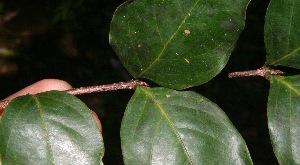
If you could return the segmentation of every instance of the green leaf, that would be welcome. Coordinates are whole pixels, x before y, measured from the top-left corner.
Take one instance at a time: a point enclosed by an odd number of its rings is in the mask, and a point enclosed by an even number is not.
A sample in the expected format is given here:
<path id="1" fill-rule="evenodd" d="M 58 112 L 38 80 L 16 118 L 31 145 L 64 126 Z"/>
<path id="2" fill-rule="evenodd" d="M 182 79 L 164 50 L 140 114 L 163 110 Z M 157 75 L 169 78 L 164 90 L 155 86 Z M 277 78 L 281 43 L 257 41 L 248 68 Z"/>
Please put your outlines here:
<path id="1" fill-rule="evenodd" d="M 197 93 L 187 91 L 181 92 L 164 88 L 153 88 L 139 87 L 131 99 L 125 112 L 121 128 L 121 138 L 123 155 L 125 164 L 136 165 L 143 164 L 207 164 L 252 164 L 252 162 L 247 147 L 244 141 L 223 111 L 216 105 Z"/>
<path id="2" fill-rule="evenodd" d="M 269 96 L 268 107 L 268 122 L 271 139 L 273 146 L 275 154 L 280 164 L 300 164 L 300 76 L 285 77 L 279 76 L 275 76 L 271 78 L 271 84 Z"/>
<path id="3" fill-rule="evenodd" d="M 104 147 L 101 134 L 93 118 L 91 111 L 80 100 L 73 96 L 64 92 L 53 91 L 34 95 L 28 95 L 14 99 L 5 110 L 2 117 L 0 125 L 0 153 L 3 164 L 55 164 L 101 164 L 104 151 Z"/>
<path id="4" fill-rule="evenodd" d="M 110 43 L 125 67 L 136 78 L 146 78 L 166 87 L 177 89 L 182 89 L 202 84 L 208 81 L 218 74 L 226 64 L 236 42 L 239 34 L 242 30 L 244 26 L 245 12 L 249 0 L 215 0 L 211 1 L 189 0 L 167 0 L 161 1 L 139 0 L 130 0 L 118 7 L 112 19 L 110 33 Z"/>
<path id="5" fill-rule="evenodd" d="M 294 0 L 272 0 L 269 5 L 266 17 L 265 30 L 265 41 L 267 52 L 267 64 L 272 65 L 279 65 L 292 67 L 300 69 L 300 62 L 299 64 L 300 58 L 300 30 L 299 26 L 300 22 L 300 1 Z"/>

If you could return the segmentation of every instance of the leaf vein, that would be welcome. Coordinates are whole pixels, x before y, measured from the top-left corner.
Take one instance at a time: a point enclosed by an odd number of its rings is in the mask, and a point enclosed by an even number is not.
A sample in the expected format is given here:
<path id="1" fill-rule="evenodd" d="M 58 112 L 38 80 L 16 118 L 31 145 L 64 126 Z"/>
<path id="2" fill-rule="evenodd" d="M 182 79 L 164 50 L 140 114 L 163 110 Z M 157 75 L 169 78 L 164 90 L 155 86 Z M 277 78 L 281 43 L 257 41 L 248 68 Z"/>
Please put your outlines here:
<path id="1" fill-rule="evenodd" d="M 176 35 L 185 22 L 187 18 L 188 18 L 190 14 L 194 9 L 196 7 L 200 0 L 197 0 L 193 7 L 191 9 L 186 15 L 182 21 L 181 23 L 173 34 L 169 39 L 164 45 L 162 49 L 155 60 L 144 70 L 136 77 L 140 77 L 147 72 L 159 61 L 167 47 Z"/>
<path id="2" fill-rule="evenodd" d="M 190 128 L 180 128 L 182 129 L 186 129 L 201 133 L 202 134 L 203 134 L 210 137 L 216 141 L 222 144 L 230 149 L 233 147 L 231 147 L 222 141 L 212 135 L 208 133 L 203 131 Z"/>
<path id="3" fill-rule="evenodd" d="M 40 113 L 40 114 L 42 121 L 42 122 L 44 129 L 45 136 L 47 145 L 49 147 L 49 151 L 51 156 L 52 164 L 56 164 L 54 162 L 54 156 L 52 151 L 50 142 L 49 135 L 47 131 L 47 126 L 43 110 L 39 101 L 37 97 L 38 96 L 33 95 L 33 99 L 35 100 L 37 106 Z"/>
<path id="4" fill-rule="evenodd" d="M 297 89 L 292 85 L 285 81 L 281 78 L 275 77 L 276 80 L 280 83 L 286 86 L 287 88 L 291 90 L 296 94 L 300 96 L 300 91 Z"/>
<path id="5" fill-rule="evenodd" d="M 190 107 L 181 105 L 167 104 L 170 105 L 186 108 L 194 110 L 198 110 L 197 111 L 200 109 L 193 108 L 195 107 Z M 216 118 L 221 118 L 219 116 L 215 116 L 214 114 L 209 113 L 205 111 L 200 110 L 200 113 L 201 112 L 202 112 L 208 115 Z M 228 127 L 229 128 L 229 126 L 225 123 L 223 122 L 225 121 L 221 120 L 221 123 Z M 233 130 L 229 129 L 231 131 L 234 132 Z"/>
<path id="6" fill-rule="evenodd" d="M 137 121 L 134 127 L 134 130 L 132 136 L 134 137 L 136 134 L 137 128 L 141 119 L 141 117 L 144 112 L 147 101 L 147 99 L 145 99 L 144 102 L 143 104 L 142 102 L 143 106 L 144 107 L 140 107 L 144 110 L 140 112 L 142 113 L 140 113 Z"/>
<path id="7" fill-rule="evenodd" d="M 162 114 L 167 120 L 170 125 L 171 126 L 174 133 L 176 135 L 180 142 L 182 147 L 183 147 L 184 152 L 186 155 L 190 163 L 190 164 L 194 164 L 192 160 L 191 159 L 190 155 L 181 137 L 180 136 L 180 135 L 175 126 L 174 126 L 172 121 L 168 115 L 164 110 L 161 103 L 156 100 L 153 95 L 149 90 L 143 88 L 143 92 L 148 96 L 151 98 L 151 99 L 155 104 Z"/>
<path id="8" fill-rule="evenodd" d="M 30 98 L 24 105 L 22 105 L 24 106 L 19 108 L 21 109 L 14 119 L 12 123 L 14 123 L 13 125 L 17 125 L 15 123 L 18 123 L 18 120 L 21 113 L 24 109 L 25 106 L 26 107 L 28 105 L 31 100 Z M 11 143 L 10 144 L 11 140 L 11 130 L 8 137 L 6 148 L 6 152 L 8 148 L 8 147 Z"/>

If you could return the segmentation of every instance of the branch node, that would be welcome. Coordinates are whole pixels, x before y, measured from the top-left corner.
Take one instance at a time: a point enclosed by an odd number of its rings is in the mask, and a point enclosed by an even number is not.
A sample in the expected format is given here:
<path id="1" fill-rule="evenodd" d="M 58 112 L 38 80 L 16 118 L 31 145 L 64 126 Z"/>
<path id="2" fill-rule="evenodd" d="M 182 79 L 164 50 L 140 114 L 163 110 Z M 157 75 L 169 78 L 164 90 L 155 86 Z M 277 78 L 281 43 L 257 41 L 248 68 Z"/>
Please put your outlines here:
<path id="1" fill-rule="evenodd" d="M 240 77 L 257 76 L 261 76 L 266 78 L 270 76 L 268 75 L 281 75 L 285 74 L 284 72 L 279 70 L 271 69 L 267 67 L 264 66 L 260 68 L 259 69 L 246 71 L 234 72 L 228 74 L 228 78 Z"/>

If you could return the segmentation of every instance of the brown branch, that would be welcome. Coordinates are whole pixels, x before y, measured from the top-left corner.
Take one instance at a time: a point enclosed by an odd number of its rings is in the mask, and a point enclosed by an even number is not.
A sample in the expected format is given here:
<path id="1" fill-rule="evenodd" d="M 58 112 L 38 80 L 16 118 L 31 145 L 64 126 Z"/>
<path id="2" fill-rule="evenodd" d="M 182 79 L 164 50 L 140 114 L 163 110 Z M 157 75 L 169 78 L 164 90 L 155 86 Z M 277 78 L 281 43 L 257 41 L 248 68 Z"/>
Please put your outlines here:
<path id="1" fill-rule="evenodd" d="M 138 86 L 148 86 L 148 84 L 144 82 L 136 80 L 132 80 L 127 82 L 122 82 L 111 84 L 96 86 L 91 86 L 78 88 L 74 88 L 69 90 L 66 90 L 67 93 L 74 95 L 79 95 L 92 93 L 97 92 L 111 91 L 116 90 L 129 89 L 133 89 Z"/>
<path id="2" fill-rule="evenodd" d="M 265 67 L 264 66 L 260 68 L 259 69 L 246 71 L 234 72 L 228 74 L 228 78 L 240 77 L 255 76 L 259 76 L 266 77 L 268 75 L 280 75 L 285 74 L 285 73 L 279 70 L 269 69 L 271 68 Z"/>
<path id="3" fill-rule="evenodd" d="M 92 93 L 97 92 L 111 91 L 115 90 L 130 89 L 134 89 L 138 86 L 149 86 L 148 84 L 142 81 L 134 80 L 133 80 L 126 82 L 122 82 L 111 84 L 95 86 L 91 86 L 78 88 L 74 88 L 64 91 L 66 92 L 73 95 L 79 95 Z M 0 101 L 0 117 L 2 112 L 2 111 L 6 108 L 10 101 L 11 100 L 2 100 L 4 101 Z"/>

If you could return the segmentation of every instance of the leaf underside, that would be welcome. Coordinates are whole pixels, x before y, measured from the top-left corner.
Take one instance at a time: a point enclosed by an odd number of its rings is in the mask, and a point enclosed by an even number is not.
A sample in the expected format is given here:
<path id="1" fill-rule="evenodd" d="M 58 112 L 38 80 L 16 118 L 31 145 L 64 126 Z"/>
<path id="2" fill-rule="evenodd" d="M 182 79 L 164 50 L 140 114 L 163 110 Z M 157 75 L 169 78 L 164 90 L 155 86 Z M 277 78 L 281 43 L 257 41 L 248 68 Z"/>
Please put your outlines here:
<path id="1" fill-rule="evenodd" d="M 110 36 L 110 43 L 125 67 L 136 78 L 147 78 L 163 86 L 176 89 L 182 89 L 202 84 L 208 81 L 218 74 L 226 64 L 239 34 L 244 27 L 245 13 L 249 0 L 215 0 L 211 1 L 189 0 L 167 0 L 161 1 L 136 0 L 132 1 L 128 1 L 117 8 L 114 15 L 111 23 Z"/>
<path id="2" fill-rule="evenodd" d="M 139 87 L 131 99 L 126 109 L 121 128 L 121 138 L 124 163 L 132 165 L 137 164 L 176 164 L 180 165 L 185 164 L 218 164 L 222 161 L 222 164 L 252 164 L 252 162 L 247 147 L 244 141 L 222 110 L 214 104 L 199 94 L 192 92 L 181 92 L 163 88 L 151 88 Z"/>
<path id="3" fill-rule="evenodd" d="M 279 76 L 273 76 L 271 79 L 271 84 L 269 96 L 268 107 L 268 123 L 271 139 L 275 154 L 280 164 L 300 164 L 300 101 L 300 75 L 296 76 L 287 77 Z"/>
<path id="4" fill-rule="evenodd" d="M 101 164 L 104 151 L 104 147 L 102 137 L 90 111 L 80 100 L 73 96 L 64 92 L 52 91 L 34 95 L 27 95 L 14 99 L 5 110 L 2 117 L 0 125 L 0 151 L 2 164 Z"/>

